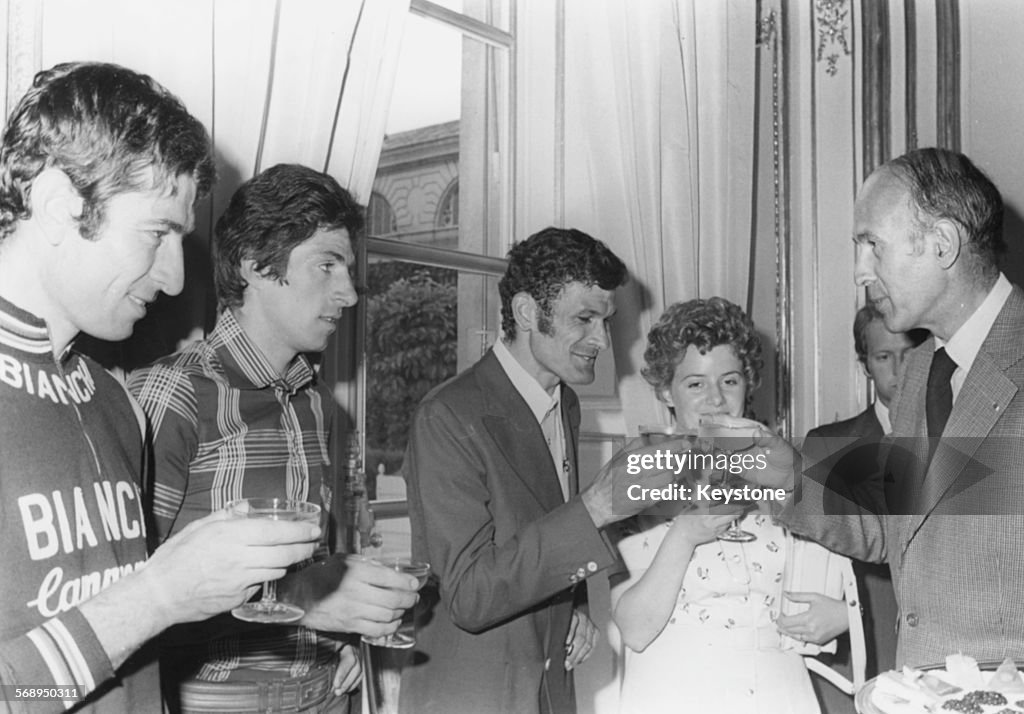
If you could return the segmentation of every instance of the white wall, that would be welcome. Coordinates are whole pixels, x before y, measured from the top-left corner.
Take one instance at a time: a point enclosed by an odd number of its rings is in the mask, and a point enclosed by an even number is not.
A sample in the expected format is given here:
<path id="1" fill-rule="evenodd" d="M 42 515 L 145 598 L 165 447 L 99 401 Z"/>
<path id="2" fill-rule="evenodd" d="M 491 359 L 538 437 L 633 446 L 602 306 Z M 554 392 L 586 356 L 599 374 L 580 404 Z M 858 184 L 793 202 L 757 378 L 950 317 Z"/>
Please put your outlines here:
<path id="1" fill-rule="evenodd" d="M 1017 50 L 1024 25 L 1024 4 L 1018 0 L 968 0 L 961 3 L 962 133 L 962 150 L 990 176 L 1002 193 L 1007 209 L 1005 233 L 1010 249 L 1006 268 L 1010 278 L 1019 284 L 1024 283 L 1024 177 L 1024 93 L 1020 81 L 1024 74 L 1024 54 Z"/>

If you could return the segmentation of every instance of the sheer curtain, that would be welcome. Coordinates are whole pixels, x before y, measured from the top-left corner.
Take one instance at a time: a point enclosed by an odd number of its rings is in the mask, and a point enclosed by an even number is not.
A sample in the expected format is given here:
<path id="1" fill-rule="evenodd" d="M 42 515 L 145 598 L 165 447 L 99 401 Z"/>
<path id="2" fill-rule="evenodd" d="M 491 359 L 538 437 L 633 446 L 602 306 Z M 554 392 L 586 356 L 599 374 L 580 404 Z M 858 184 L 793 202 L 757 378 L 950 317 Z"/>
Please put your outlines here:
<path id="1" fill-rule="evenodd" d="M 633 279 L 621 302 L 614 346 L 625 430 L 632 433 L 639 423 L 667 420 L 667 414 L 639 375 L 646 332 L 668 304 L 679 300 L 720 295 L 746 307 L 752 273 L 751 262 L 753 234 L 756 49 L 756 4 L 745 0 L 605 0 L 599 3 L 569 0 L 566 15 L 566 125 L 582 129 L 569 133 L 569 155 L 577 164 L 567 172 L 567 222 L 587 225 L 627 261 Z"/>
<path id="2" fill-rule="evenodd" d="M 84 60 L 115 62 L 152 76 L 178 95 L 211 132 L 219 174 L 213 197 L 199 216 L 188 259 L 186 293 L 137 326 L 135 345 L 141 352 L 128 361 L 142 362 L 173 350 L 176 342 L 210 321 L 212 302 L 206 246 L 214 221 L 237 186 L 258 171 L 279 162 L 297 162 L 328 171 L 363 204 L 368 200 L 382 143 L 401 39 L 411 0 L 185 0 L 175 3 L 133 0 L 0 0 L 7 20 L 5 98 L 9 108 L 21 96 L 36 71 L 62 61 Z"/>

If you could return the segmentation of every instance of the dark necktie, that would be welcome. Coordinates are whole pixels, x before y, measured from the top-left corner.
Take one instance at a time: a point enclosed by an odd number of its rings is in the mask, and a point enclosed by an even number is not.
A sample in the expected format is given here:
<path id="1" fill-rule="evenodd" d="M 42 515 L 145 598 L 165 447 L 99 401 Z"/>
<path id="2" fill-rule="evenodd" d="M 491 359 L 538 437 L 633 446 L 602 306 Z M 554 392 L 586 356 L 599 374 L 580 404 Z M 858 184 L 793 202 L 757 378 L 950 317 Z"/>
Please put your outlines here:
<path id="1" fill-rule="evenodd" d="M 926 415 L 928 434 L 929 439 L 936 439 L 941 436 L 951 412 L 953 400 L 951 378 L 957 367 L 956 363 L 949 356 L 944 348 L 940 348 L 934 353 L 928 376 L 926 398 Z"/>
<path id="2" fill-rule="evenodd" d="M 941 436 L 951 412 L 953 400 L 951 378 L 957 366 L 944 349 L 940 348 L 934 353 L 928 376 L 926 396 L 926 417 L 928 432 L 928 460 L 922 473 L 922 481 L 918 499 L 914 504 L 910 512 L 923 515 L 938 502 L 942 495 L 937 490 L 941 485 L 935 479 L 927 476 L 930 465 L 937 448 Z"/>

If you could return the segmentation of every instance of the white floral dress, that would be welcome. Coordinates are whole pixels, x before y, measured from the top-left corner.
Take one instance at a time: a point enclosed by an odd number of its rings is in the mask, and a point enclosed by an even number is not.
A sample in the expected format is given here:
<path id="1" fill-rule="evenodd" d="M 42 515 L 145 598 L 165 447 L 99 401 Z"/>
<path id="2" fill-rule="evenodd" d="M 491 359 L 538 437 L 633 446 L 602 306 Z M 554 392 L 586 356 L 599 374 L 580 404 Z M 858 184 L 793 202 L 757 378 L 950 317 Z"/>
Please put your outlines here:
<path id="1" fill-rule="evenodd" d="M 695 548 L 674 611 L 664 629 L 641 654 L 625 648 L 621 701 L 622 714 L 668 712 L 768 714 L 818 714 L 819 708 L 801 655 L 781 648 L 775 624 L 781 606 L 787 541 L 784 531 L 766 515 L 750 514 L 740 524 L 758 538 L 745 544 L 714 540 Z M 637 577 L 649 567 L 669 527 L 667 522 L 623 539 L 619 548 L 632 577 Z"/>

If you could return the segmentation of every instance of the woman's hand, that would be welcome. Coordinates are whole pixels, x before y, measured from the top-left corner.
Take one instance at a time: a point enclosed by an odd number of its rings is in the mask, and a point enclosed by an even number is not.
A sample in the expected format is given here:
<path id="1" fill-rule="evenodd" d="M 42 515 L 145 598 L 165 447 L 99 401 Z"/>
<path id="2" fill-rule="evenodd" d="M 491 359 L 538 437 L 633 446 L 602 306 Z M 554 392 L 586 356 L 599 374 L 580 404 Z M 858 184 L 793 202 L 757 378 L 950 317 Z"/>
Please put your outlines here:
<path id="1" fill-rule="evenodd" d="M 667 537 L 674 537 L 685 541 L 693 547 L 714 540 L 717 536 L 728 528 L 731 522 L 737 518 L 736 514 L 730 515 L 684 514 L 674 518 Z"/>
<path id="2" fill-rule="evenodd" d="M 781 633 L 798 640 L 820 645 L 830 641 L 847 630 L 849 625 L 847 610 L 848 606 L 845 601 L 831 598 L 819 593 L 807 592 L 788 592 L 783 595 L 792 602 L 809 604 L 809 608 L 803 612 L 793 615 L 779 616 L 776 622 L 778 629 Z"/>

